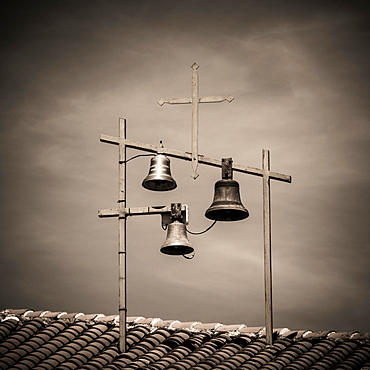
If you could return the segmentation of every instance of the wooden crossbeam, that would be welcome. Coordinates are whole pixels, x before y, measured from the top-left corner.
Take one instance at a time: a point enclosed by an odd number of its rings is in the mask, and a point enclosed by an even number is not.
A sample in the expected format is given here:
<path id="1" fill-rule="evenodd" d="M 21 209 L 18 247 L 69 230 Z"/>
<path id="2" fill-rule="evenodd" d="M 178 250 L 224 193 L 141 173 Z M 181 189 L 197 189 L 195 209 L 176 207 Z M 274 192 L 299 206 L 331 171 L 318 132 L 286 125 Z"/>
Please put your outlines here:
<path id="1" fill-rule="evenodd" d="M 192 154 L 190 153 L 154 145 L 142 143 L 108 135 L 101 135 L 100 140 L 103 142 L 117 145 L 122 144 L 129 148 L 137 149 L 149 152 L 165 154 L 165 155 L 176 158 L 191 161 L 192 159 Z M 262 177 L 266 174 L 272 179 L 285 182 L 291 183 L 292 179 L 290 175 L 287 175 L 264 169 L 260 169 L 233 163 L 232 167 L 234 171 L 240 172 Z M 198 161 L 200 164 L 204 164 L 216 167 L 222 168 L 222 161 L 201 155 L 198 155 Z"/>
<path id="2" fill-rule="evenodd" d="M 97 211 L 100 218 L 109 217 L 122 217 L 142 215 L 153 215 L 167 213 L 171 213 L 171 206 L 150 206 L 146 207 L 135 207 L 125 208 L 105 209 Z M 188 206 L 184 204 L 181 204 L 181 211 L 187 213 Z"/>

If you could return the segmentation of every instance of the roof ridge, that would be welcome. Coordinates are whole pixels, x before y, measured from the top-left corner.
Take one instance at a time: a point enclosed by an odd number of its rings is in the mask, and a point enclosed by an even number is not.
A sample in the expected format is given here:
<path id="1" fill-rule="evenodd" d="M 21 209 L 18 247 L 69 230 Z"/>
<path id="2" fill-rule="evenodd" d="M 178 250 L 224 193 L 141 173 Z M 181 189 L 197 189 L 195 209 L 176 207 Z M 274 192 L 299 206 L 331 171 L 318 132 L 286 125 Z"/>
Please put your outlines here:
<path id="1" fill-rule="evenodd" d="M 160 318 L 146 318 L 142 316 L 129 316 L 126 322 L 128 327 L 143 326 L 149 327 L 153 331 L 161 328 L 165 328 L 171 330 L 183 330 L 191 332 L 226 333 L 232 336 L 243 335 L 253 337 L 265 337 L 265 326 L 249 327 L 244 324 L 203 323 L 198 321 L 182 322 L 178 320 L 164 320 Z M 69 313 L 62 311 L 53 312 L 48 310 L 42 311 L 35 311 L 31 309 L 5 309 L 0 311 L 0 321 L 12 320 L 30 320 L 40 318 L 46 322 L 61 320 L 71 322 L 85 321 L 91 323 L 104 323 L 118 326 L 119 322 L 119 315 L 87 314 L 80 312 Z M 315 332 L 308 330 L 291 330 L 288 328 L 274 328 L 273 331 L 275 336 L 293 339 L 322 339 L 326 338 L 336 340 L 351 339 L 362 340 L 370 340 L 370 332 L 365 333 L 361 333 L 357 331 L 345 332 L 336 332 L 335 330 L 319 331 Z"/>

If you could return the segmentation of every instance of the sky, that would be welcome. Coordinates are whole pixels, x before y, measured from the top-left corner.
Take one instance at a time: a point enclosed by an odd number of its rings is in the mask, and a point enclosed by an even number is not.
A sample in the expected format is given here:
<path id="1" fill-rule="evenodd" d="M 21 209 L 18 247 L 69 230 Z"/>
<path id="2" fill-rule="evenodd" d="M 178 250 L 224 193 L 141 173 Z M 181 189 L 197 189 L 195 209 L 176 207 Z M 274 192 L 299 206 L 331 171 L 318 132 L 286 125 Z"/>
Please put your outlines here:
<path id="1" fill-rule="evenodd" d="M 118 313 L 118 221 L 114 218 L 98 219 L 98 209 L 117 208 L 118 190 L 118 146 L 100 142 L 100 134 L 117 136 L 119 117 L 126 118 L 128 139 L 157 146 L 161 139 L 166 147 L 182 151 L 191 151 L 191 105 L 157 105 L 159 98 L 191 97 L 191 64 L 198 63 L 200 96 L 233 95 L 235 101 L 199 105 L 199 153 L 212 158 L 232 157 L 235 164 L 262 168 L 262 149 L 271 150 L 271 170 L 292 176 L 292 184 L 271 180 L 273 293 L 274 328 L 370 332 L 369 215 L 369 4 L 365 1 L 274 1 L 270 0 L 136 1 L 99 0 L 11 1 L 1 4 L 1 114 L 0 118 L 1 162 L 1 209 L 0 308 L 26 308 L 38 310 L 112 314 Z M 203 235 L 187 235 L 196 252 L 192 260 L 161 254 L 159 250 L 166 237 L 159 214 L 127 218 L 127 299 L 129 316 L 254 326 L 264 326 L 262 179 L 255 176 L 234 172 L 244 206 L 249 210 L 250 218 L 235 222 L 219 222 Z M 171 157 L 171 172 L 179 187 L 173 191 L 160 193 L 146 190 L 140 184 L 148 173 L 150 157 L 140 157 L 127 163 L 127 207 L 167 205 L 177 201 L 189 206 L 189 231 L 200 232 L 212 224 L 203 214 L 212 202 L 214 183 L 221 178 L 221 169 L 200 165 L 198 179 L 191 179 L 191 163 Z M 128 148 L 128 157 L 145 153 Z"/>

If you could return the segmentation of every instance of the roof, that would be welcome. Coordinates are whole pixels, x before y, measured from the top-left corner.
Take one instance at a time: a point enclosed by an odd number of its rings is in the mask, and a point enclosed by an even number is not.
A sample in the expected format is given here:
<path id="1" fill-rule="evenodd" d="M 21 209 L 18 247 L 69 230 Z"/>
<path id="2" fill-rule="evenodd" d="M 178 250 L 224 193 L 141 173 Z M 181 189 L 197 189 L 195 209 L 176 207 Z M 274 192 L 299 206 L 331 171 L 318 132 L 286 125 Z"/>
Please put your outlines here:
<path id="1" fill-rule="evenodd" d="M 218 323 L 184 322 L 155 318 L 131 317 L 127 318 L 127 352 L 120 354 L 117 347 L 119 332 L 117 315 L 107 316 L 100 314 L 91 314 L 42 311 L 6 309 L 0 312 L 0 369 L 58 369 L 62 370 L 83 369 L 95 370 L 100 369 L 153 369 L 180 370 L 184 369 L 201 370 L 216 369 L 220 370 L 243 369 L 254 370 L 258 369 L 269 370 L 283 369 L 290 370 L 310 369 L 314 370 L 335 369 L 370 369 L 370 333 L 324 331 L 314 332 L 306 330 L 292 331 L 286 328 L 274 330 L 274 345 L 266 345 L 263 327 L 248 327 L 244 325 L 225 325 Z"/>

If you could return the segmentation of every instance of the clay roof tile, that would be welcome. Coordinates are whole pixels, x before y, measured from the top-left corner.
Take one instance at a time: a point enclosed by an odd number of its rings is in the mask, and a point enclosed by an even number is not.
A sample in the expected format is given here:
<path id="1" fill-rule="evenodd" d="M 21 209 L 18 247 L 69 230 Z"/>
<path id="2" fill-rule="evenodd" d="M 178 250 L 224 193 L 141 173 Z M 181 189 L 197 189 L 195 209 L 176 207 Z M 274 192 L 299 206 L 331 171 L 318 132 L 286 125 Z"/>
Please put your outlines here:
<path id="1" fill-rule="evenodd" d="M 327 331 L 315 332 L 304 330 L 292 331 L 287 328 L 274 329 L 274 342 L 272 346 L 266 344 L 265 327 L 248 327 L 244 324 L 226 325 L 218 323 L 184 322 L 137 316 L 128 318 L 127 342 L 129 350 L 121 355 L 118 351 L 119 330 L 118 325 L 118 315 L 91 314 L 25 310 L 2 310 L 0 316 L 0 369 L 59 369 L 120 369 L 167 370 L 184 369 L 205 370 L 209 369 L 228 370 L 233 369 L 296 370 L 311 367 L 316 370 L 330 368 L 352 369 L 364 367 L 370 360 L 370 337 L 368 333 Z"/>

